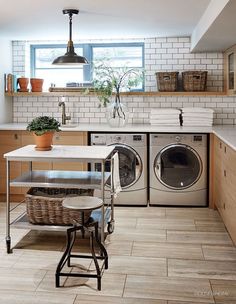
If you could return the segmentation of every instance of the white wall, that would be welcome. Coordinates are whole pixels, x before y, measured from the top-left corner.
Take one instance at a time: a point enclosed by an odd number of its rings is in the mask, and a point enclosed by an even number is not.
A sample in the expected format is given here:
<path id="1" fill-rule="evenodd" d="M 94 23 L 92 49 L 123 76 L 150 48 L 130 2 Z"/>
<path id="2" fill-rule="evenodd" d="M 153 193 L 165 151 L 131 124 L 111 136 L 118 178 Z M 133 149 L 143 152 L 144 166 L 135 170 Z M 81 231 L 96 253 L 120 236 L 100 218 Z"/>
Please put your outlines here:
<path id="1" fill-rule="evenodd" d="M 0 60 L 0 111 L 0 123 L 3 123 L 12 122 L 12 101 L 10 97 L 5 97 L 4 78 L 4 73 L 11 73 L 12 71 L 12 45 L 10 40 L 2 39 L 0 37 L 0 55 L 1 53 Z"/>
<path id="2" fill-rule="evenodd" d="M 213 23 L 222 11 L 229 1 L 230 0 L 211 0 L 210 4 L 209 5 L 199 21 L 192 34 L 191 39 L 191 50 L 194 50 L 200 40 L 208 30 Z"/>

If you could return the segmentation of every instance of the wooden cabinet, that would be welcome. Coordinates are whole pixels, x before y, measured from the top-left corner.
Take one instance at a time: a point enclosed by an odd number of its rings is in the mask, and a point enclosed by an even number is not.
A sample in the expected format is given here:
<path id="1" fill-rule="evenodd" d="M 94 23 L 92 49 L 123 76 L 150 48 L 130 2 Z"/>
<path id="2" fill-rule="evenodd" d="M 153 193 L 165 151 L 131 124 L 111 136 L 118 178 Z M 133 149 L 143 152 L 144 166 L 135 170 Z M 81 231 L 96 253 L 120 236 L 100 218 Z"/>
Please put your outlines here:
<path id="1" fill-rule="evenodd" d="M 225 91 L 230 95 L 235 95 L 236 93 L 236 45 L 232 46 L 232 47 L 225 51 L 224 56 L 224 75 L 225 83 L 224 81 Z"/>
<path id="2" fill-rule="evenodd" d="M 5 201 L 6 191 L 6 162 L 4 158 L 3 159 L 3 154 L 29 144 L 34 144 L 34 138 L 29 132 L 25 131 L 0 131 L 0 166 L 1 170 L 0 177 L 0 199 Z M 87 145 L 88 142 L 87 137 L 87 132 L 73 132 L 67 131 L 65 132 L 56 133 L 53 140 L 53 145 Z M 87 170 L 87 165 L 83 163 L 74 163 L 70 162 L 65 163 L 51 162 L 33 162 L 32 164 L 33 170 L 63 170 L 78 171 Z M 10 175 L 11 179 L 21 175 L 29 170 L 29 162 L 11 162 L 11 166 Z M 11 190 L 11 200 L 18 201 L 23 197 L 22 194 L 25 194 L 28 188 L 23 188 L 17 187 Z"/>
<path id="3" fill-rule="evenodd" d="M 0 196 L 1 200 L 5 200 L 6 188 L 6 162 L 4 158 L 3 157 L 4 154 L 8 152 L 16 149 L 20 147 L 21 147 L 21 132 L 19 131 L 1 131 L 0 134 L 0 169 L 1 167 L 0 176 Z M 14 162 L 11 163 L 10 172 L 10 179 L 14 178 L 20 174 L 21 174 L 21 167 L 20 163 Z M 19 189 L 15 188 L 12 192 L 12 194 L 21 194 L 21 189 Z"/>
<path id="4" fill-rule="evenodd" d="M 214 193 L 213 198 L 215 206 L 217 207 L 222 218 L 229 233 L 235 244 L 236 244 L 236 180 L 236 151 L 235 151 L 217 137 L 215 135 L 214 140 L 214 168 L 213 173 L 214 187 L 213 185 Z"/>

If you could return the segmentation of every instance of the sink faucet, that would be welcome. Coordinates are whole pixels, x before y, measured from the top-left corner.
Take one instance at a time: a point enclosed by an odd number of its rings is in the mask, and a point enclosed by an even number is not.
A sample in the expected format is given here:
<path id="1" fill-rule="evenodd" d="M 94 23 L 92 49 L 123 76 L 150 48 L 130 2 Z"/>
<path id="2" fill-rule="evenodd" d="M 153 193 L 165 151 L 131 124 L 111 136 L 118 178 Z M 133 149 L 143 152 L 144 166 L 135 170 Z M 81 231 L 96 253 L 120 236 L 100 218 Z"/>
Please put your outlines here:
<path id="1" fill-rule="evenodd" d="M 67 120 L 71 120 L 71 116 L 67 116 L 65 110 L 65 103 L 64 101 L 60 101 L 58 104 L 59 107 L 62 107 L 62 125 L 65 125 Z"/>

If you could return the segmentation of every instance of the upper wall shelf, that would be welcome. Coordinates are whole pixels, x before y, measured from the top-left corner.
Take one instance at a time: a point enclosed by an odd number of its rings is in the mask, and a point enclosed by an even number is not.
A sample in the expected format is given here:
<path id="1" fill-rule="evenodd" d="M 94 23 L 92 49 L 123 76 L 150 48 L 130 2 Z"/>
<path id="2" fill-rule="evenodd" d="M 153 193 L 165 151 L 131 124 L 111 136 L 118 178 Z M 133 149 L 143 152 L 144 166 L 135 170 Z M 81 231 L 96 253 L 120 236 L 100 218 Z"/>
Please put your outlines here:
<path id="1" fill-rule="evenodd" d="M 157 92 L 130 92 L 122 93 L 122 95 L 129 96 L 137 95 L 142 96 L 223 96 L 227 95 L 226 92 L 206 92 L 208 91 L 202 92 L 161 92 L 155 91 Z M 69 92 L 63 91 L 65 92 L 22 92 L 10 93 L 6 92 L 5 95 L 8 96 L 14 97 L 33 96 L 82 96 L 95 95 L 95 93 L 90 93 L 86 95 L 80 92 Z"/>

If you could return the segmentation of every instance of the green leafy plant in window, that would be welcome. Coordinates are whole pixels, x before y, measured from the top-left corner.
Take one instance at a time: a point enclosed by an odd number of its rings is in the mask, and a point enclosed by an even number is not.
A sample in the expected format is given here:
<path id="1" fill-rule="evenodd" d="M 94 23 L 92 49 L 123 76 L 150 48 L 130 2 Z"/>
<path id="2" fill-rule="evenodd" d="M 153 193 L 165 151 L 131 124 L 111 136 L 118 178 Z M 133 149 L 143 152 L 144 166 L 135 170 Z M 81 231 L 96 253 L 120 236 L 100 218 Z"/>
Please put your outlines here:
<path id="1" fill-rule="evenodd" d="M 109 60 L 103 60 L 95 63 L 93 71 L 94 73 L 94 78 L 93 82 L 94 86 L 94 90 L 97 95 L 100 102 L 100 105 L 107 106 L 107 104 L 111 102 L 111 97 L 114 93 L 115 97 L 114 104 L 112 115 L 114 118 L 117 116 L 125 119 L 125 113 L 123 110 L 121 102 L 121 92 L 128 92 L 132 89 L 136 88 L 142 83 L 143 79 L 143 70 L 139 69 L 123 67 L 119 68 L 112 67 Z"/>

